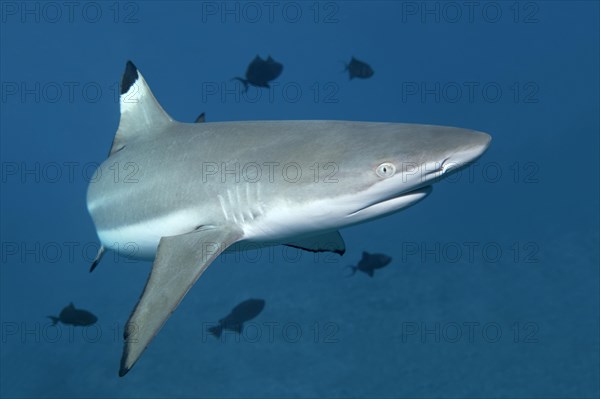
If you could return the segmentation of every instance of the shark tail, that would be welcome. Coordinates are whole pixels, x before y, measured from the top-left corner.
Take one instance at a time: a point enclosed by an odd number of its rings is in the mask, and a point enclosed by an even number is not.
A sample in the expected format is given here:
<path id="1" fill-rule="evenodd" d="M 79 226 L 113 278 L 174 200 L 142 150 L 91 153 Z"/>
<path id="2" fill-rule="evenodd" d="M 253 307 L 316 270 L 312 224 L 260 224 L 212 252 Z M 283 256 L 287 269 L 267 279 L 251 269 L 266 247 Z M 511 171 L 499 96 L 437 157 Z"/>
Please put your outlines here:
<path id="1" fill-rule="evenodd" d="M 222 325 L 219 324 L 219 325 L 207 328 L 209 333 L 217 338 L 220 338 L 222 334 L 222 329 L 223 331 Z"/>
<path id="2" fill-rule="evenodd" d="M 235 77 L 230 80 L 237 80 L 241 82 L 244 86 L 244 92 L 247 92 L 249 85 L 249 81 L 245 79 L 239 77 Z"/>
<path id="3" fill-rule="evenodd" d="M 109 156 L 119 151 L 125 147 L 129 141 L 141 136 L 151 136 L 161 134 L 174 121 L 162 108 L 152 93 L 150 88 L 137 68 L 131 61 L 128 61 L 121 82 L 120 107 L 121 115 L 119 125 L 110 150 Z"/>
<path id="4" fill-rule="evenodd" d="M 51 319 L 52 322 L 52 326 L 55 326 L 60 320 L 60 318 L 59 317 L 51 316 L 46 316 Z"/>

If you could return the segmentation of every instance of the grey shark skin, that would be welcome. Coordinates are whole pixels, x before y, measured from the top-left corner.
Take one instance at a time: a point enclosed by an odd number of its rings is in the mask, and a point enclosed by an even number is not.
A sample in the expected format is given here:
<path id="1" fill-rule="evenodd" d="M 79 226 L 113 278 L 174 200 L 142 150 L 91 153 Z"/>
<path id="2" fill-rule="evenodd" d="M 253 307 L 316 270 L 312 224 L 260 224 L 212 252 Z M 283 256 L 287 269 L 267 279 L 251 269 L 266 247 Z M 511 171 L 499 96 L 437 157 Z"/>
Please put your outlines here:
<path id="1" fill-rule="evenodd" d="M 87 204 L 103 247 L 133 258 L 154 260 L 149 279 L 125 329 L 125 343 L 119 376 L 127 373 L 194 283 L 217 256 L 225 250 L 243 249 L 245 245 L 289 245 L 311 251 L 330 251 L 343 254 L 345 248 L 339 229 L 399 211 L 421 200 L 431 192 L 431 184 L 479 157 L 488 147 L 491 137 L 487 134 L 460 128 L 409 124 L 340 121 L 265 121 L 209 123 L 180 123 L 170 118 L 157 102 L 142 76 L 132 63 L 128 61 L 122 84 L 120 123 L 108 159 L 101 164 L 88 190 Z"/>

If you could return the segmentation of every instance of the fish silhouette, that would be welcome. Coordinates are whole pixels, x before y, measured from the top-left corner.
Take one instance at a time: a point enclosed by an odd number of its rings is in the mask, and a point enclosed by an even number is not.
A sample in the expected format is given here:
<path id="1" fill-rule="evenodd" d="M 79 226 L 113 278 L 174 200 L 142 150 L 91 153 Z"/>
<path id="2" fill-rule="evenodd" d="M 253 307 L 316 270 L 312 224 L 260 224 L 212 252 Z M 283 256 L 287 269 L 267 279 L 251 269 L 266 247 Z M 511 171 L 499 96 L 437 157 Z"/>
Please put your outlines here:
<path id="1" fill-rule="evenodd" d="M 354 77 L 364 79 L 372 77 L 374 72 L 370 65 L 353 57 L 352 56 L 350 63 L 346 64 L 345 70 L 349 71 L 349 78 L 351 81 Z"/>
<path id="2" fill-rule="evenodd" d="M 72 302 L 64 308 L 63 308 L 58 317 L 54 316 L 47 316 L 52 320 L 53 324 L 51 325 L 55 325 L 59 322 L 66 324 L 77 326 L 84 326 L 93 325 L 97 321 L 97 317 L 95 315 L 88 311 L 80 309 L 76 309 Z"/>
<path id="3" fill-rule="evenodd" d="M 382 268 L 386 266 L 391 262 L 392 258 L 386 255 L 382 254 L 369 254 L 368 252 L 364 251 L 362 255 L 362 258 L 356 266 L 347 266 L 352 269 L 351 275 L 355 275 L 356 271 L 360 271 L 365 273 L 372 277 L 374 276 L 374 270 Z"/>
<path id="4" fill-rule="evenodd" d="M 227 330 L 234 331 L 241 335 L 244 322 L 251 320 L 260 314 L 264 308 L 265 304 L 265 301 L 261 299 L 248 299 L 235 306 L 229 314 L 224 318 L 219 320 L 219 324 L 220 325 L 208 328 L 208 332 L 218 338 L 221 336 L 223 330 Z"/>
<path id="5" fill-rule="evenodd" d="M 246 91 L 248 90 L 248 86 L 251 85 L 258 87 L 270 88 L 269 82 L 277 78 L 282 73 L 283 67 L 282 63 L 277 62 L 270 56 L 264 61 L 258 54 L 253 61 L 248 66 L 246 71 L 245 78 L 236 77 L 231 80 L 238 80 L 243 83 Z"/>

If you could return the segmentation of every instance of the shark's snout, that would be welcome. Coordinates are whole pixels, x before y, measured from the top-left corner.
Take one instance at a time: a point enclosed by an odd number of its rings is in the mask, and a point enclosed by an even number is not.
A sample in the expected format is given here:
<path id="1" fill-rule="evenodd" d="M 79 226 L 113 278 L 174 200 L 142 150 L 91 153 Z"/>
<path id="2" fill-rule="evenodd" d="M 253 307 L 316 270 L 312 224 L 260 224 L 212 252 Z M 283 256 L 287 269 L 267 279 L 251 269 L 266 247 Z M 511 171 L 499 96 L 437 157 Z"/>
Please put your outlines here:
<path id="1" fill-rule="evenodd" d="M 487 150 L 491 143 L 492 138 L 489 134 L 482 132 L 476 131 L 472 132 L 473 136 L 473 147 L 472 151 L 468 154 L 472 157 L 471 161 L 475 160 L 483 154 Z"/>
<path id="2" fill-rule="evenodd" d="M 492 137 L 487 133 L 475 131 L 469 131 L 465 138 L 463 137 L 455 152 L 448 157 L 442 164 L 443 172 L 445 173 L 462 167 L 469 163 L 473 162 L 486 152 L 491 143 Z"/>
<path id="3" fill-rule="evenodd" d="M 435 126 L 423 134 L 414 134 L 413 153 L 418 155 L 414 158 L 406 157 L 407 161 L 399 163 L 402 174 L 401 181 L 399 185 L 400 193 L 410 192 L 418 188 L 430 185 L 470 165 L 484 153 L 490 145 L 492 139 L 489 134 L 473 130 L 449 127 Z"/>
<path id="4" fill-rule="evenodd" d="M 473 162 L 485 153 L 491 142 L 491 137 L 488 133 L 463 129 L 453 129 L 443 134 L 444 149 L 440 151 L 424 164 L 424 175 L 428 178 L 445 176 L 462 168 Z"/>

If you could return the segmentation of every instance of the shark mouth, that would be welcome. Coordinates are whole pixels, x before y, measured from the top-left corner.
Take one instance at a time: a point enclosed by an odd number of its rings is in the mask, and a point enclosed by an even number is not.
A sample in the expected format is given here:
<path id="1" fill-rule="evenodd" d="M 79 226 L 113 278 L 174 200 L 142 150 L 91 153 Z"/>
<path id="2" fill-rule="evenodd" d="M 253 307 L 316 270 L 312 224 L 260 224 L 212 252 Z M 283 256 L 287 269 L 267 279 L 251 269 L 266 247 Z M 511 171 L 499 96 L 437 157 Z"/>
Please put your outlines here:
<path id="1" fill-rule="evenodd" d="M 377 216 L 381 215 L 381 216 L 404 209 L 418 202 L 426 197 L 432 190 L 432 186 L 429 185 L 406 192 L 371 203 L 349 214 L 348 217 L 358 216 L 359 215 L 369 217 Z"/>

